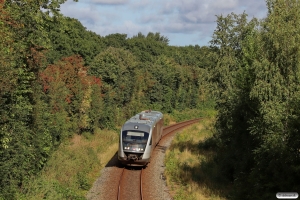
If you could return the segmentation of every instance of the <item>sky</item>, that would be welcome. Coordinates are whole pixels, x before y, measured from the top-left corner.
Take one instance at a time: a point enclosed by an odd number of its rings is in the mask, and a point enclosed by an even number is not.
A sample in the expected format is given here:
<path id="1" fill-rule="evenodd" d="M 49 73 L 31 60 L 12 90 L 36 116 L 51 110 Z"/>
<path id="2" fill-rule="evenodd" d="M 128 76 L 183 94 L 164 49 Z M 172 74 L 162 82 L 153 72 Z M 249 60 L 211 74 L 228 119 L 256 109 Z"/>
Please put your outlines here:
<path id="1" fill-rule="evenodd" d="M 79 20 L 86 29 L 94 32 L 101 36 L 117 33 L 126 34 L 130 38 L 136 35 L 140 32 L 145 36 L 150 32 L 154 33 L 159 32 L 161 36 L 169 38 L 169 45 L 176 46 L 185 46 L 192 45 L 207 46 L 212 38 L 213 33 L 217 25 L 216 22 L 217 16 L 221 15 L 225 16 L 231 13 L 241 14 L 245 11 L 250 19 L 254 17 L 261 19 L 267 16 L 267 9 L 265 0 L 79 0 L 79 2 L 68 0 L 65 4 L 61 5 L 61 13 L 65 16 L 71 17 Z"/>

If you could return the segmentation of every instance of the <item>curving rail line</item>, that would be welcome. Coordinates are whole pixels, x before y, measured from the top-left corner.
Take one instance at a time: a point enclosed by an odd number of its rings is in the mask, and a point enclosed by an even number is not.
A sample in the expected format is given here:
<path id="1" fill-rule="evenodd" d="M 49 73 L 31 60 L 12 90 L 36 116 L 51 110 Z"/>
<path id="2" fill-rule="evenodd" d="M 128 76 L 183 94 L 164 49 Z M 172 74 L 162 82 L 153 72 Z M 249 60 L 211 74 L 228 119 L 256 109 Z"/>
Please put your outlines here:
<path id="1" fill-rule="evenodd" d="M 143 178 L 142 180 L 143 172 L 143 167 L 139 170 L 132 170 L 124 168 L 123 168 L 119 181 L 117 198 L 118 200 L 135 199 L 139 199 L 143 200 L 143 191 L 142 184 Z M 203 118 L 199 118 L 197 119 L 189 120 L 170 125 L 163 128 L 163 137 L 180 130 L 181 129 L 187 126 L 197 122 L 201 120 Z M 137 183 L 137 179 L 139 179 L 140 180 L 138 184 Z M 138 172 L 140 172 L 139 176 Z"/>

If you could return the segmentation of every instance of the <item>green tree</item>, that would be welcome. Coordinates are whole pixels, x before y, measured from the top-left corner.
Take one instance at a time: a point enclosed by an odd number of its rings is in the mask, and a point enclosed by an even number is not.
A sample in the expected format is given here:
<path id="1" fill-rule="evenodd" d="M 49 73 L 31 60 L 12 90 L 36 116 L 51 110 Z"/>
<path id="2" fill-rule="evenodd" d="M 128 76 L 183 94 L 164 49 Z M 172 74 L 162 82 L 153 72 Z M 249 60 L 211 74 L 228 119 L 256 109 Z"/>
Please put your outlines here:
<path id="1" fill-rule="evenodd" d="M 248 129 L 249 125 L 249 121 L 255 114 L 255 108 L 256 104 L 249 99 L 250 86 L 247 72 L 251 72 L 248 61 L 254 58 L 250 57 L 244 59 L 245 49 L 248 43 L 244 42 L 250 39 L 255 33 L 257 24 L 257 20 L 254 19 L 248 22 L 246 14 L 237 15 L 232 13 L 226 17 L 220 16 L 217 21 L 217 26 L 211 43 L 213 48 L 217 49 L 215 53 L 216 57 L 217 63 L 212 69 L 212 80 L 217 86 L 214 92 L 217 98 L 217 106 L 218 114 L 216 124 L 217 131 L 215 135 L 219 142 L 218 154 L 216 160 L 221 166 L 223 173 L 228 180 L 235 183 L 241 180 L 246 180 L 250 177 L 247 176 L 253 166 L 253 149 L 257 144 L 255 139 L 250 133 Z M 237 190 L 242 193 L 249 189 L 247 187 L 241 188 Z"/>
<path id="2" fill-rule="evenodd" d="M 122 48 L 126 48 L 127 44 L 127 34 L 124 34 L 116 33 L 114 34 L 110 34 L 104 37 L 104 42 L 106 46 L 107 47 Z"/>
<path id="3" fill-rule="evenodd" d="M 300 52 L 299 46 L 300 38 L 300 16 L 298 11 L 300 7 L 299 2 L 294 0 L 278 0 L 276 1 L 267 1 L 268 9 L 268 15 L 266 19 L 262 24 L 261 34 L 257 41 L 260 45 L 259 50 L 258 62 L 254 63 L 255 76 L 253 86 L 251 89 L 250 97 L 258 102 L 257 115 L 250 124 L 250 133 L 260 140 L 259 147 L 254 149 L 255 157 L 255 169 L 251 174 L 252 181 L 257 174 L 261 174 L 258 180 L 262 187 L 254 187 L 259 194 L 262 190 L 270 192 L 288 190 L 296 190 L 300 188 L 299 182 L 297 183 L 300 173 L 299 169 L 300 165 L 299 153 L 295 144 L 300 144 L 300 140 L 298 132 L 299 124 L 297 120 L 299 116 L 298 106 L 294 106 L 299 103 L 299 80 L 300 70 L 299 66 Z"/>
<path id="4" fill-rule="evenodd" d="M 129 51 L 122 49 L 110 47 L 95 57 L 90 67 L 90 73 L 95 76 L 101 78 L 102 82 L 102 89 L 104 97 L 105 109 L 108 109 L 103 117 L 104 128 L 108 123 L 111 129 L 114 123 L 120 123 L 119 119 L 123 119 L 125 117 L 130 117 L 125 112 L 121 112 L 117 113 L 119 109 L 127 106 L 132 99 L 134 88 L 136 84 L 136 71 L 137 63 L 135 58 Z"/>
<path id="5" fill-rule="evenodd" d="M 277 191 L 296 190 L 300 188 L 298 181 L 300 164 L 299 155 L 299 134 L 297 134 L 299 126 L 299 58 L 299 15 L 297 11 L 299 7 L 298 1 L 289 0 L 266 1 L 268 6 L 268 16 L 258 24 L 255 20 L 247 22 L 244 26 L 240 26 L 241 23 L 226 25 L 222 22 L 225 28 L 217 28 L 216 33 L 220 30 L 228 30 L 225 26 L 234 27 L 230 30 L 242 30 L 241 35 L 234 32 L 230 34 L 216 34 L 213 41 L 221 41 L 216 43 L 220 49 L 218 58 L 221 62 L 214 70 L 214 79 L 218 84 L 220 88 L 218 104 L 217 137 L 219 141 L 219 150 L 218 159 L 226 175 L 234 184 L 233 198 L 238 199 L 272 199 Z M 231 35 L 237 38 L 237 42 L 224 47 L 222 41 L 233 41 Z"/>
<path id="6" fill-rule="evenodd" d="M 78 20 L 71 18 L 62 16 L 58 19 L 57 17 L 52 17 L 48 24 L 47 28 L 49 32 L 48 34 L 51 41 L 51 47 L 46 54 L 48 62 L 52 64 L 56 61 L 60 60 L 61 58 L 76 55 L 80 55 L 84 60 L 86 66 L 89 66 L 91 61 L 95 56 L 101 52 L 105 45 L 103 42 L 103 38 L 95 33 L 87 30 Z"/>
<path id="7" fill-rule="evenodd" d="M 0 46 L 1 56 L 1 72 L 0 79 L 1 85 L 0 100 L 1 106 L 0 154 L 0 198 L 9 199 L 14 199 L 15 192 L 21 188 L 24 181 L 37 172 L 43 165 L 47 156 L 49 144 L 46 144 L 48 140 L 48 135 L 47 126 L 42 133 L 36 131 L 41 129 L 41 122 L 38 129 L 37 124 L 34 112 L 45 105 L 35 102 L 40 100 L 35 86 L 39 70 L 43 67 L 44 62 L 43 51 L 50 46 L 47 32 L 44 28 L 50 18 L 49 13 L 56 15 L 59 6 L 63 1 L 18 1 L 2 0 L 0 3 L 0 20 L 1 32 Z M 41 6 L 49 11 L 47 12 L 41 12 Z"/>
<path id="8" fill-rule="evenodd" d="M 155 33 L 150 32 L 146 37 L 142 33 L 138 33 L 138 35 L 128 39 L 128 49 L 136 56 L 138 60 L 144 63 L 147 62 L 153 63 L 155 61 L 156 57 L 161 55 L 164 54 L 167 48 L 168 43 L 168 39 L 166 37 L 162 36 L 158 33 L 153 34 Z"/>

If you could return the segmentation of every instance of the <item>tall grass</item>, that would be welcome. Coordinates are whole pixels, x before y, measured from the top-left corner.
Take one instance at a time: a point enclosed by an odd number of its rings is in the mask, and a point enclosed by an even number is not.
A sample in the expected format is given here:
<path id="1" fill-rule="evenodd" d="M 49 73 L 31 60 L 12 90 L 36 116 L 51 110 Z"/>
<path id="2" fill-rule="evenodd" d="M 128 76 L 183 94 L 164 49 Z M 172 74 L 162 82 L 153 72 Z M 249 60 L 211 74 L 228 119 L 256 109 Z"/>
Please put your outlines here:
<path id="1" fill-rule="evenodd" d="M 182 111 L 180 111 L 174 110 L 171 114 L 175 121 L 178 122 L 187 120 L 194 119 L 202 117 L 210 117 L 210 118 L 216 115 L 216 111 L 213 109 L 209 108 L 205 108 L 203 109 L 186 109 Z"/>
<path id="2" fill-rule="evenodd" d="M 31 182 L 26 183 L 23 190 L 19 194 L 18 199 L 49 199 L 53 200 L 70 199 L 85 199 L 86 193 L 91 187 L 97 176 L 98 178 L 100 170 L 108 163 L 108 161 L 112 158 L 118 147 L 117 143 L 118 139 L 118 135 L 116 132 L 105 130 L 96 130 L 94 134 L 86 132 L 81 135 L 76 135 L 72 138 L 61 145 L 55 153 L 52 156 L 45 167 L 38 176 L 32 178 Z"/>
<path id="3" fill-rule="evenodd" d="M 213 132 L 214 117 L 209 117 L 196 124 L 191 126 L 177 134 L 166 154 L 165 163 L 166 167 L 165 174 L 169 188 L 171 189 L 171 195 L 177 200 L 184 200 L 188 199 L 192 200 L 201 199 L 222 200 L 226 199 L 228 189 L 230 186 L 222 178 L 219 167 L 214 160 L 214 143 L 212 138 Z"/>

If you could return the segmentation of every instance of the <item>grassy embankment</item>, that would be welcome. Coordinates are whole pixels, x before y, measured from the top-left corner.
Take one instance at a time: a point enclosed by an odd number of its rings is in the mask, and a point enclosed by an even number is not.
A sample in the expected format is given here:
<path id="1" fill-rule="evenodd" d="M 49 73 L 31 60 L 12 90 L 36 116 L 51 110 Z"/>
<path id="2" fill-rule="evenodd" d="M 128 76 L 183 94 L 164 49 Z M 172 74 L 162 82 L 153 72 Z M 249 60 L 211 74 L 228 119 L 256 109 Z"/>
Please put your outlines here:
<path id="1" fill-rule="evenodd" d="M 104 167 L 117 151 L 118 145 L 118 133 L 106 130 L 97 130 L 94 134 L 86 133 L 81 135 L 77 135 L 60 145 L 60 147 L 53 154 L 44 168 L 38 176 L 32 178 L 31 182 L 24 185 L 25 191 L 19 195 L 18 199 L 49 199 L 53 200 L 70 199 L 84 199 L 87 192 L 91 187 L 94 181 L 99 175 L 100 170 Z"/>
<path id="2" fill-rule="evenodd" d="M 171 146 L 167 151 L 165 161 L 166 165 L 166 169 L 165 173 L 168 185 L 171 194 L 175 200 L 195 200 L 199 199 L 220 200 L 225 200 L 227 192 L 231 185 L 226 185 L 226 181 L 223 180 L 221 175 L 219 174 L 220 170 L 213 158 L 214 156 L 214 148 L 212 143 L 210 142 L 213 134 L 214 128 L 213 124 L 215 119 L 213 110 L 212 112 L 205 116 L 211 116 L 204 119 L 198 123 L 187 128 L 177 134 L 172 142 Z"/>

